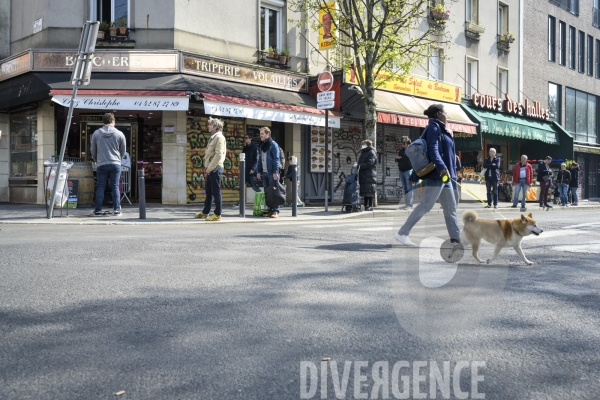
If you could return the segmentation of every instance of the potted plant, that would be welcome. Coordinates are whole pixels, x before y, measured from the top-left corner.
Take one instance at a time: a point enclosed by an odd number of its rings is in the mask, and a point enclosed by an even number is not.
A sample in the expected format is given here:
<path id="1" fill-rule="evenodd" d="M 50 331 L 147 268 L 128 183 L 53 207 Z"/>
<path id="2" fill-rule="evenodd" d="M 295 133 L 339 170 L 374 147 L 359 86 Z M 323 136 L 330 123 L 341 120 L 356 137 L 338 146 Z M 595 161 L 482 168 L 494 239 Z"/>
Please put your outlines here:
<path id="1" fill-rule="evenodd" d="M 105 21 L 104 21 L 99 24 L 98 39 L 99 40 L 104 40 L 106 32 L 108 32 L 110 25 Z"/>
<path id="2" fill-rule="evenodd" d="M 278 59 L 279 57 L 278 51 L 276 47 L 273 47 L 273 54 L 272 58 Z"/>
<path id="3" fill-rule="evenodd" d="M 119 29 L 119 35 L 124 36 L 126 35 L 127 31 L 127 19 L 124 17 L 121 18 L 117 20 L 117 25 Z"/>
<path id="4" fill-rule="evenodd" d="M 500 36 L 500 41 L 502 41 L 508 43 L 512 43 L 515 41 L 515 37 L 514 34 L 506 32 L 504 33 L 505 34 Z"/>
<path id="5" fill-rule="evenodd" d="M 279 59 L 280 60 L 280 64 L 286 64 L 289 57 L 289 52 L 287 49 L 283 49 L 281 52 Z"/>
<path id="6" fill-rule="evenodd" d="M 274 48 L 271 46 L 270 46 L 267 51 L 268 51 L 268 55 L 270 58 L 274 58 Z"/>
<path id="7" fill-rule="evenodd" d="M 431 8 L 431 15 L 432 19 L 436 21 L 441 22 L 448 20 L 450 15 L 450 10 L 445 10 L 443 4 L 439 3 L 435 6 L 436 7 Z"/>
<path id="8" fill-rule="evenodd" d="M 112 37 L 116 37 L 117 31 L 117 27 L 115 26 L 115 22 L 112 22 L 109 28 L 109 36 Z"/>

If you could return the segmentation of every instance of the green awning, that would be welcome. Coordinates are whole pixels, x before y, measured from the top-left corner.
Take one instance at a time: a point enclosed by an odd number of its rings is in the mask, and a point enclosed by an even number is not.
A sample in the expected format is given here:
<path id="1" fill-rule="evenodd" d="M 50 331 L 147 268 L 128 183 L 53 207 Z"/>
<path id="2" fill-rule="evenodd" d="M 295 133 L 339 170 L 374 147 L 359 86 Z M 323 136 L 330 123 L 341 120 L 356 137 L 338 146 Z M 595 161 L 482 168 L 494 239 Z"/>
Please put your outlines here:
<path id="1" fill-rule="evenodd" d="M 463 103 L 462 105 L 468 112 L 472 116 L 480 123 L 481 131 L 482 132 L 528 140 L 538 140 L 550 144 L 561 145 L 561 136 L 571 136 L 559 126 L 552 122 L 539 121 L 492 111 L 473 108 Z"/>

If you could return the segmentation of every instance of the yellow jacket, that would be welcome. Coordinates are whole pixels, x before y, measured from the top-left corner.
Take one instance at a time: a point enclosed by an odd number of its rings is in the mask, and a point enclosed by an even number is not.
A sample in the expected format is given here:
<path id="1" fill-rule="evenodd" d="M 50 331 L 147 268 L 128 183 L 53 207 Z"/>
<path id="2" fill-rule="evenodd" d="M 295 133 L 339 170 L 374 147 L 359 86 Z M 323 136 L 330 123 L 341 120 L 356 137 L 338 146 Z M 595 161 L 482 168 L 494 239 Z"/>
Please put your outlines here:
<path id="1" fill-rule="evenodd" d="M 226 153 L 226 140 L 221 132 L 217 132 L 209 141 L 205 153 L 205 168 L 211 172 L 217 168 L 218 165 L 222 167 L 225 159 Z"/>

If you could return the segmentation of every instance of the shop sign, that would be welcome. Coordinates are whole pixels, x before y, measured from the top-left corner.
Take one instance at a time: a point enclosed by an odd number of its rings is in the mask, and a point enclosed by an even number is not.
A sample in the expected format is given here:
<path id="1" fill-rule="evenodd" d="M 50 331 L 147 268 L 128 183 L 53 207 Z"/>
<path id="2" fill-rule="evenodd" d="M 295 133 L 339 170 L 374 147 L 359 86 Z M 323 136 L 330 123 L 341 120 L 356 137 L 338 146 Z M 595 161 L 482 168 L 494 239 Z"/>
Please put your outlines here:
<path id="1" fill-rule="evenodd" d="M 600 154 L 600 147 L 593 147 L 583 146 L 579 146 L 576 144 L 575 143 L 573 148 L 574 152 L 578 152 L 592 154 Z"/>
<path id="2" fill-rule="evenodd" d="M 183 72 L 198 75 L 257 85 L 278 89 L 300 92 L 308 92 L 308 81 L 307 76 L 298 74 L 281 72 L 274 72 L 256 67 L 252 67 L 240 64 L 185 54 L 183 56 Z"/>
<path id="3" fill-rule="evenodd" d="M 283 122 L 297 124 L 321 126 L 325 126 L 325 114 L 300 113 L 277 109 L 265 108 L 234 104 L 213 102 L 213 101 L 204 100 L 204 107 L 206 115 L 214 115 L 235 117 L 253 119 L 259 120 Z M 340 128 L 340 118 L 330 116 L 328 120 L 328 126 L 334 128 Z"/>
<path id="4" fill-rule="evenodd" d="M 471 98 L 472 104 L 476 107 L 493 111 L 502 112 L 515 115 L 528 117 L 548 121 L 550 117 L 549 109 L 542 108 L 540 102 L 536 101 L 525 100 L 524 104 L 514 101 L 510 99 L 508 93 L 504 93 L 505 100 L 488 95 L 484 95 L 479 93 L 474 93 Z"/>
<path id="5" fill-rule="evenodd" d="M 185 96 L 176 97 L 156 96 L 131 97 L 123 96 L 78 95 L 73 106 L 76 108 L 94 109 L 111 110 L 146 110 L 179 111 L 187 111 L 189 106 L 189 97 Z M 71 99 L 71 95 L 54 95 L 51 100 L 65 107 L 70 107 Z"/>
<path id="6" fill-rule="evenodd" d="M 551 144 L 559 144 L 556 133 L 531 127 L 528 126 L 490 119 L 488 122 L 489 129 L 485 131 L 489 133 L 513 137 L 521 139 L 533 140 L 537 140 Z"/>
<path id="7" fill-rule="evenodd" d="M 92 67 L 94 71 L 119 72 L 178 72 L 178 53 L 154 53 L 132 52 L 125 51 L 117 52 L 113 51 L 109 52 L 95 51 L 92 60 Z M 72 70 L 75 64 L 77 57 L 77 52 L 63 52 L 33 51 L 33 69 L 39 71 Z"/>
<path id="8" fill-rule="evenodd" d="M 403 78 L 397 77 L 390 77 L 391 73 L 385 72 L 379 72 L 377 79 L 384 81 L 377 85 L 378 90 L 379 89 L 415 96 L 431 99 L 454 103 L 460 103 L 462 95 L 462 88 L 460 87 L 437 81 L 417 77 L 409 75 Z M 355 71 L 352 70 L 346 74 L 346 82 L 352 83 L 356 83 Z"/>
<path id="9" fill-rule="evenodd" d="M 319 19 L 320 23 L 319 34 L 319 49 L 322 50 L 331 49 L 335 48 L 335 24 L 333 20 L 332 12 L 335 6 L 335 2 L 328 2 L 323 4 L 319 10 Z"/>
<path id="10" fill-rule="evenodd" d="M 310 169 L 311 173 L 325 173 L 325 158 L 327 157 L 328 167 L 328 171 L 332 171 L 332 143 L 333 131 L 329 127 L 328 140 L 327 146 L 325 143 L 325 131 L 323 126 L 311 126 L 311 167 Z"/>
<path id="11" fill-rule="evenodd" d="M 12 59 L 6 61 L 0 64 L 0 81 L 4 80 L 9 78 L 29 71 L 30 67 L 30 54 L 29 52 Z"/>

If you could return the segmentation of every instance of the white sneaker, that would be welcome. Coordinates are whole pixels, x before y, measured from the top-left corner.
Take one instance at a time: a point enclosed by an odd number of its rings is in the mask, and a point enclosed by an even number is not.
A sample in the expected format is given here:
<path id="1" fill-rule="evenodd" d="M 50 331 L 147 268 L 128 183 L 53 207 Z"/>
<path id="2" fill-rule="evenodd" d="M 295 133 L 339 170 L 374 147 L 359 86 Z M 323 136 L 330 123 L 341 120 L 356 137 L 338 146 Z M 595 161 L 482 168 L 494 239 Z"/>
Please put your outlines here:
<path id="1" fill-rule="evenodd" d="M 400 235 L 397 231 L 394 236 L 395 239 L 402 244 L 406 246 L 410 246 L 415 247 L 416 245 L 412 242 L 408 236 L 409 235 Z"/>

